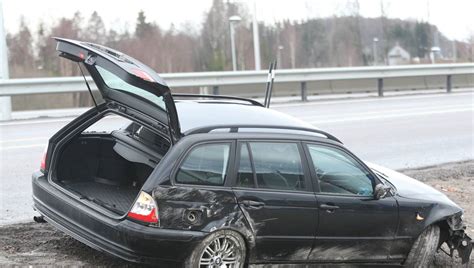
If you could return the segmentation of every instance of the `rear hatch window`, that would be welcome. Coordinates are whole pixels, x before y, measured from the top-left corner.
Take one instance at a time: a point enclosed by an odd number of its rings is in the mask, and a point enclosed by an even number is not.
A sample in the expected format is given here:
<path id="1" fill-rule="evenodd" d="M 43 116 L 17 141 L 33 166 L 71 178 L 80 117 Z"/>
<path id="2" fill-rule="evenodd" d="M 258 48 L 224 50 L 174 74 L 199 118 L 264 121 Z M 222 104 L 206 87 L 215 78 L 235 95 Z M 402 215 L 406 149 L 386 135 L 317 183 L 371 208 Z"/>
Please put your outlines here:
<path id="1" fill-rule="evenodd" d="M 166 107 L 162 96 L 158 96 L 147 91 L 143 89 L 132 85 L 126 82 L 116 75 L 102 67 L 97 65 L 96 68 L 103 80 L 106 85 L 111 89 L 119 90 L 133 95 L 142 99 L 143 100 L 151 102 L 159 107 L 165 111 Z"/>

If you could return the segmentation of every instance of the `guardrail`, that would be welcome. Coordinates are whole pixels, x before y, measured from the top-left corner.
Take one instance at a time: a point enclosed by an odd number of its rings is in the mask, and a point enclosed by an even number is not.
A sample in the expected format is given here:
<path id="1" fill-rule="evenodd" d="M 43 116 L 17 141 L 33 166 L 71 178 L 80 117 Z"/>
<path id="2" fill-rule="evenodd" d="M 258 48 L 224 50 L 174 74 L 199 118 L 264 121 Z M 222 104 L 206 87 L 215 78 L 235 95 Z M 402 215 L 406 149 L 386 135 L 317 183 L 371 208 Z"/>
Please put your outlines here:
<path id="1" fill-rule="evenodd" d="M 440 76 L 445 80 L 446 92 L 452 92 L 452 75 L 474 75 L 474 63 L 461 64 L 417 65 L 336 68 L 300 69 L 292 69 L 276 70 L 275 75 L 275 84 L 284 83 L 300 83 L 299 93 L 302 101 L 307 101 L 308 92 L 307 83 L 317 81 L 333 81 L 346 80 L 375 79 L 378 95 L 382 97 L 384 93 L 384 79 L 391 78 L 423 77 Z M 171 88 L 192 87 L 212 87 L 212 94 L 219 94 L 219 87 L 228 86 L 259 84 L 265 83 L 268 75 L 266 71 L 239 71 L 235 72 L 208 72 L 186 73 L 166 73 L 161 75 Z M 63 93 L 87 91 L 82 77 L 60 77 L 56 78 L 40 78 L 0 80 L 0 97 L 47 93 Z M 2 112 L 0 120 L 9 120 L 11 111 Z M 92 79 L 88 77 L 89 82 L 93 85 Z"/>

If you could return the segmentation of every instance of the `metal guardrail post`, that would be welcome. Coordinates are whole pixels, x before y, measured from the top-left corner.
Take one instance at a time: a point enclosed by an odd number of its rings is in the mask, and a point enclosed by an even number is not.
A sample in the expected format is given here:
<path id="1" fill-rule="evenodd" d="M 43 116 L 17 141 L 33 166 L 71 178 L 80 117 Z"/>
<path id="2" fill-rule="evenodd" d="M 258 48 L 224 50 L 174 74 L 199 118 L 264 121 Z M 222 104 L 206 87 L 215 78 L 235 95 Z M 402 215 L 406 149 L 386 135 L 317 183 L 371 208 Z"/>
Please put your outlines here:
<path id="1" fill-rule="evenodd" d="M 378 78 L 377 81 L 378 95 L 379 97 L 383 97 L 384 95 L 383 84 L 383 80 L 382 78 Z"/>
<path id="2" fill-rule="evenodd" d="M 5 97 L 0 97 L 0 121 L 12 120 L 11 119 L 11 114 L 12 110 L 11 101 L 11 97 L 9 96 Z"/>
<path id="3" fill-rule="evenodd" d="M 451 75 L 447 75 L 446 84 L 447 93 L 451 93 L 452 89 L 452 77 Z"/>
<path id="4" fill-rule="evenodd" d="M 307 86 L 305 81 L 304 81 L 302 82 L 301 83 L 301 99 L 304 103 L 305 102 L 308 100 L 307 97 Z"/>
<path id="5" fill-rule="evenodd" d="M 331 84 L 331 81 L 342 81 L 361 80 L 377 82 L 377 88 L 357 88 L 352 91 L 357 92 L 377 91 L 380 96 L 384 96 L 383 79 L 394 79 L 393 83 L 406 77 L 434 77 L 446 79 L 447 91 L 452 91 L 453 81 L 459 75 L 472 74 L 474 63 L 464 63 L 462 64 L 440 64 L 396 66 L 331 68 L 277 70 L 278 83 L 300 84 L 300 97 L 303 102 L 308 100 L 308 94 L 307 83 L 314 81 L 329 81 L 329 91 L 336 91 L 340 86 L 344 87 L 348 83 Z M 7 110 L 12 106 L 10 97 L 17 96 L 35 94 L 72 93 L 85 91 L 83 77 L 26 78 L 18 79 L 6 79 L 8 75 L 3 75 L 6 64 L 1 64 L 6 57 L 0 56 L 0 101 L 0 112 L 3 107 Z M 267 77 L 265 71 L 243 71 L 241 72 L 207 72 L 193 73 L 163 74 L 162 76 L 170 88 L 199 87 L 201 94 L 219 94 L 223 87 L 238 85 L 255 85 L 264 83 Z M 293 95 L 299 89 L 293 88 L 289 95 Z M 469 87 L 472 87 L 472 80 L 468 80 Z M 88 80 L 93 84 L 92 80 L 89 76 Z M 8 110 L 4 115 L 9 116 Z"/>
<path id="6" fill-rule="evenodd" d="M 212 90 L 212 94 L 215 95 L 219 95 L 219 86 L 213 86 Z"/>

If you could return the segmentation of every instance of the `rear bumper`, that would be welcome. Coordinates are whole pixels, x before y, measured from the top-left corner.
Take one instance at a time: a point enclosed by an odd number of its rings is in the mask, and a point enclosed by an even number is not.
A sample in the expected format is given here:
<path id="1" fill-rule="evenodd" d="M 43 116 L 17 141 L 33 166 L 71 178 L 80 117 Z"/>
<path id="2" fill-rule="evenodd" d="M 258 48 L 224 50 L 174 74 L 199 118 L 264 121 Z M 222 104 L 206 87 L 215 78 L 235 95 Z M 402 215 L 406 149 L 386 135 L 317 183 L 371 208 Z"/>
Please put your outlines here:
<path id="1" fill-rule="evenodd" d="M 63 193 L 50 184 L 42 173 L 34 173 L 32 180 L 34 206 L 51 224 L 80 241 L 98 250 L 103 251 L 129 261 L 143 263 L 158 263 L 179 265 L 190 253 L 194 247 L 198 243 L 205 237 L 206 233 L 201 232 L 165 229 L 145 226 L 126 219 L 116 220 L 103 215 Z"/>

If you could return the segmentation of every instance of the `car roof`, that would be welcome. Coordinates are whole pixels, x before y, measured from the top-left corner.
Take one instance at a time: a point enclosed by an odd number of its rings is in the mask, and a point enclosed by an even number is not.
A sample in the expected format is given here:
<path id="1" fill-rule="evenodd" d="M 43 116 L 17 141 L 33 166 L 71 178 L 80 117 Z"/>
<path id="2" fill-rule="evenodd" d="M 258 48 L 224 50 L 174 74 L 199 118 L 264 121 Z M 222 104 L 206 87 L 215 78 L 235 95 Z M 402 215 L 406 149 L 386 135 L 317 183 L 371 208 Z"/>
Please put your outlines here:
<path id="1" fill-rule="evenodd" d="M 212 126 L 250 126 L 281 126 L 281 128 L 276 129 L 264 129 L 252 128 L 252 132 L 267 132 L 284 133 L 292 132 L 301 134 L 302 130 L 295 130 L 290 128 L 300 128 L 318 130 L 316 127 L 292 116 L 270 109 L 259 106 L 217 101 L 185 101 L 177 100 L 175 103 L 178 113 L 182 132 L 185 133 L 200 128 L 204 128 Z M 321 137 L 321 134 L 316 135 Z"/>

